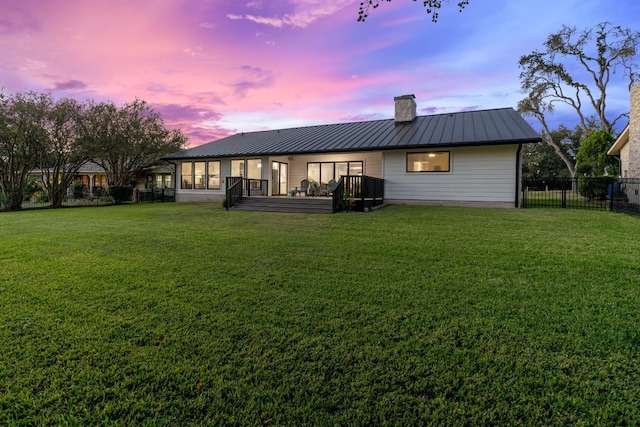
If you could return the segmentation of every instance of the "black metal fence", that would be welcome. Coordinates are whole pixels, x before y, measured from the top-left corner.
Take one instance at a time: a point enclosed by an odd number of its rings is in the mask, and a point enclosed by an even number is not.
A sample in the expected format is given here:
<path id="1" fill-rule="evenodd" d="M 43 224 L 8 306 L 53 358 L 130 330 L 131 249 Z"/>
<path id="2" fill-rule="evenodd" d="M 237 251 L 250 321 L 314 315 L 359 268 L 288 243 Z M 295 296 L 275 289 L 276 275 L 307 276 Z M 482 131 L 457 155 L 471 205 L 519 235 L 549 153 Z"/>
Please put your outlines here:
<path id="1" fill-rule="evenodd" d="M 71 191 L 64 198 L 60 207 L 106 206 L 114 204 L 114 199 L 110 196 L 106 190 L 99 188 L 94 188 L 93 191 L 80 191 L 76 193 Z M 175 202 L 175 190 L 170 188 L 164 189 L 135 189 L 131 200 L 124 203 L 165 202 Z M 21 209 L 40 209 L 49 208 L 53 205 L 44 192 L 39 192 L 22 201 L 21 205 Z M 7 202 L 0 192 L 0 211 L 7 210 L 9 207 Z"/>
<path id="2" fill-rule="evenodd" d="M 155 188 L 153 189 L 136 189 L 134 192 L 134 200 L 141 203 L 146 202 L 152 203 L 159 202 L 175 202 L 175 190 L 171 188 Z"/>
<path id="3" fill-rule="evenodd" d="M 562 178 L 524 179 L 522 183 L 521 202 L 521 207 L 526 208 L 540 208 L 538 207 L 602 210 L 608 210 L 640 214 L 640 179 L 622 179 L 610 177 L 598 178 L 591 178 L 579 177 L 577 178 Z"/>

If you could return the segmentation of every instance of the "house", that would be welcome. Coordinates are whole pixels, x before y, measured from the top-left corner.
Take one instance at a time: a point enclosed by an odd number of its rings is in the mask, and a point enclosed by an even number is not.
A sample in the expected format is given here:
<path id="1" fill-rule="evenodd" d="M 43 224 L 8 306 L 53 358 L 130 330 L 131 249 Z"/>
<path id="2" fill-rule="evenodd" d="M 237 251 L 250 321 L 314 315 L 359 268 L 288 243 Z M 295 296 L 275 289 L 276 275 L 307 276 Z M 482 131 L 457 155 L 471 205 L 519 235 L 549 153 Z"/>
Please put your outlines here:
<path id="1" fill-rule="evenodd" d="M 93 196 L 102 194 L 108 187 L 106 172 L 103 167 L 92 161 L 86 161 L 81 165 L 76 174 L 74 181 L 74 185 L 78 187 L 83 195 Z M 150 187 L 161 189 L 173 188 L 174 179 L 173 166 L 161 162 L 157 164 L 136 172 L 132 176 L 131 183 L 132 187 L 141 190 Z M 30 176 L 41 181 L 46 171 L 41 169 L 35 169 L 30 172 Z M 68 190 L 71 192 L 72 188 Z"/>
<path id="2" fill-rule="evenodd" d="M 169 155 L 164 159 L 176 165 L 176 201 L 212 201 L 225 199 L 227 188 L 240 177 L 246 181 L 245 192 L 267 196 L 286 196 L 294 193 L 303 180 L 315 181 L 323 188 L 332 180 L 353 176 L 374 177 L 384 183 L 384 204 L 434 204 L 498 206 L 509 207 L 518 206 L 522 144 L 540 142 L 540 136 L 511 108 L 506 108 L 435 115 L 417 116 L 414 94 L 395 97 L 395 119 L 323 125 L 236 134 L 216 141 Z"/>
<path id="3" fill-rule="evenodd" d="M 607 155 L 617 156 L 620 160 L 620 174 L 622 179 L 636 178 L 640 178 L 640 83 L 635 85 L 631 89 L 630 115 L 628 124 L 608 151 Z"/>

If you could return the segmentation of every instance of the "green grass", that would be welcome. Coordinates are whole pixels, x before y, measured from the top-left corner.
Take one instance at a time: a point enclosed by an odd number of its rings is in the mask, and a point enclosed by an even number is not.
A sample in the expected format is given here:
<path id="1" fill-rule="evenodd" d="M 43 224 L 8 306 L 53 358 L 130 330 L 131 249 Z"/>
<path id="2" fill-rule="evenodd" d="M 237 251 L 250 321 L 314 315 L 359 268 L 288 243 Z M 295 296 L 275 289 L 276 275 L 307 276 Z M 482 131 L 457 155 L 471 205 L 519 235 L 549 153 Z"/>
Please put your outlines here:
<path id="1" fill-rule="evenodd" d="M 431 207 L 389 207 L 366 214 L 311 215 L 225 212 L 216 204 L 152 204 L 108 207 L 0 213 L 0 425 L 599 425 L 640 423 L 640 263 L 640 224 L 637 218 L 613 213 L 564 210 L 507 210 Z"/>

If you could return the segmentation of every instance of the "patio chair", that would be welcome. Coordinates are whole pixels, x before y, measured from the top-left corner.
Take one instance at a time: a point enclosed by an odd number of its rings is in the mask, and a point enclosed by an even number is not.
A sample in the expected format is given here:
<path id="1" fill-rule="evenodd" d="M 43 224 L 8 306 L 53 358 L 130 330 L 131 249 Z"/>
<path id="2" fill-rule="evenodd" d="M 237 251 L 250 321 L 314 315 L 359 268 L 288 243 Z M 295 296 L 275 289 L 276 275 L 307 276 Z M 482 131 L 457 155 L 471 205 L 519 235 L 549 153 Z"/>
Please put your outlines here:
<path id="1" fill-rule="evenodd" d="M 328 189 L 328 195 L 332 195 L 335 190 L 337 187 L 337 182 L 333 179 L 329 181 L 328 184 L 327 191 Z"/>
<path id="2" fill-rule="evenodd" d="M 334 191 L 337 186 L 337 182 L 336 181 L 332 179 L 325 185 L 327 186 L 323 185 L 320 191 L 320 195 L 324 196 L 328 196 L 332 195 Z"/>
<path id="3" fill-rule="evenodd" d="M 304 179 L 303 179 L 300 184 L 300 188 L 296 187 L 295 192 L 296 190 L 296 195 L 302 193 L 306 196 L 305 197 L 308 195 L 309 181 L 310 180 Z"/>

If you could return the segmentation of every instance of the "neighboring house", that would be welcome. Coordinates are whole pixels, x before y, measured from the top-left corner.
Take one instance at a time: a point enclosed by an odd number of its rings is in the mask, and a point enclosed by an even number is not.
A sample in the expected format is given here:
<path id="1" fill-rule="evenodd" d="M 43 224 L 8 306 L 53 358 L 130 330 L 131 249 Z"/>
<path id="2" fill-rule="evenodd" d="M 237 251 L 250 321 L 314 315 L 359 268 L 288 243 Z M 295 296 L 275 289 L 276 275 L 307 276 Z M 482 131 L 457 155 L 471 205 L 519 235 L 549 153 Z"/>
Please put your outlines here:
<path id="1" fill-rule="evenodd" d="M 631 88 L 631 97 L 629 123 L 606 154 L 619 157 L 620 161 L 620 174 L 621 178 L 640 178 L 640 84 L 637 84 Z"/>
<path id="2" fill-rule="evenodd" d="M 147 168 L 134 174 L 131 181 L 131 185 L 135 188 L 140 189 L 144 189 L 150 187 L 165 189 L 166 188 L 173 188 L 174 176 L 172 165 L 162 163 Z M 86 161 L 79 169 L 74 180 L 74 184 L 83 186 L 85 195 L 98 195 L 108 188 L 107 177 L 103 167 L 91 161 Z M 29 174 L 37 179 L 42 180 L 43 170 L 34 170 Z"/>
<path id="3" fill-rule="evenodd" d="M 322 186 L 343 176 L 366 175 L 384 180 L 384 203 L 389 204 L 469 204 L 511 207 L 518 206 L 518 193 L 521 176 L 521 144 L 540 142 L 540 136 L 511 108 L 507 108 L 416 117 L 416 105 L 413 94 L 395 97 L 395 119 L 324 125 L 238 134 L 173 154 L 163 159 L 176 164 L 176 201 L 211 201 L 224 199 L 228 177 L 238 177 L 265 182 L 270 196 L 285 196 L 305 179 L 318 182 Z"/>
<path id="4" fill-rule="evenodd" d="M 87 160 L 78 170 L 74 183 L 82 185 L 88 195 L 100 194 L 108 187 L 107 182 L 107 178 L 104 169 L 96 163 Z"/>

